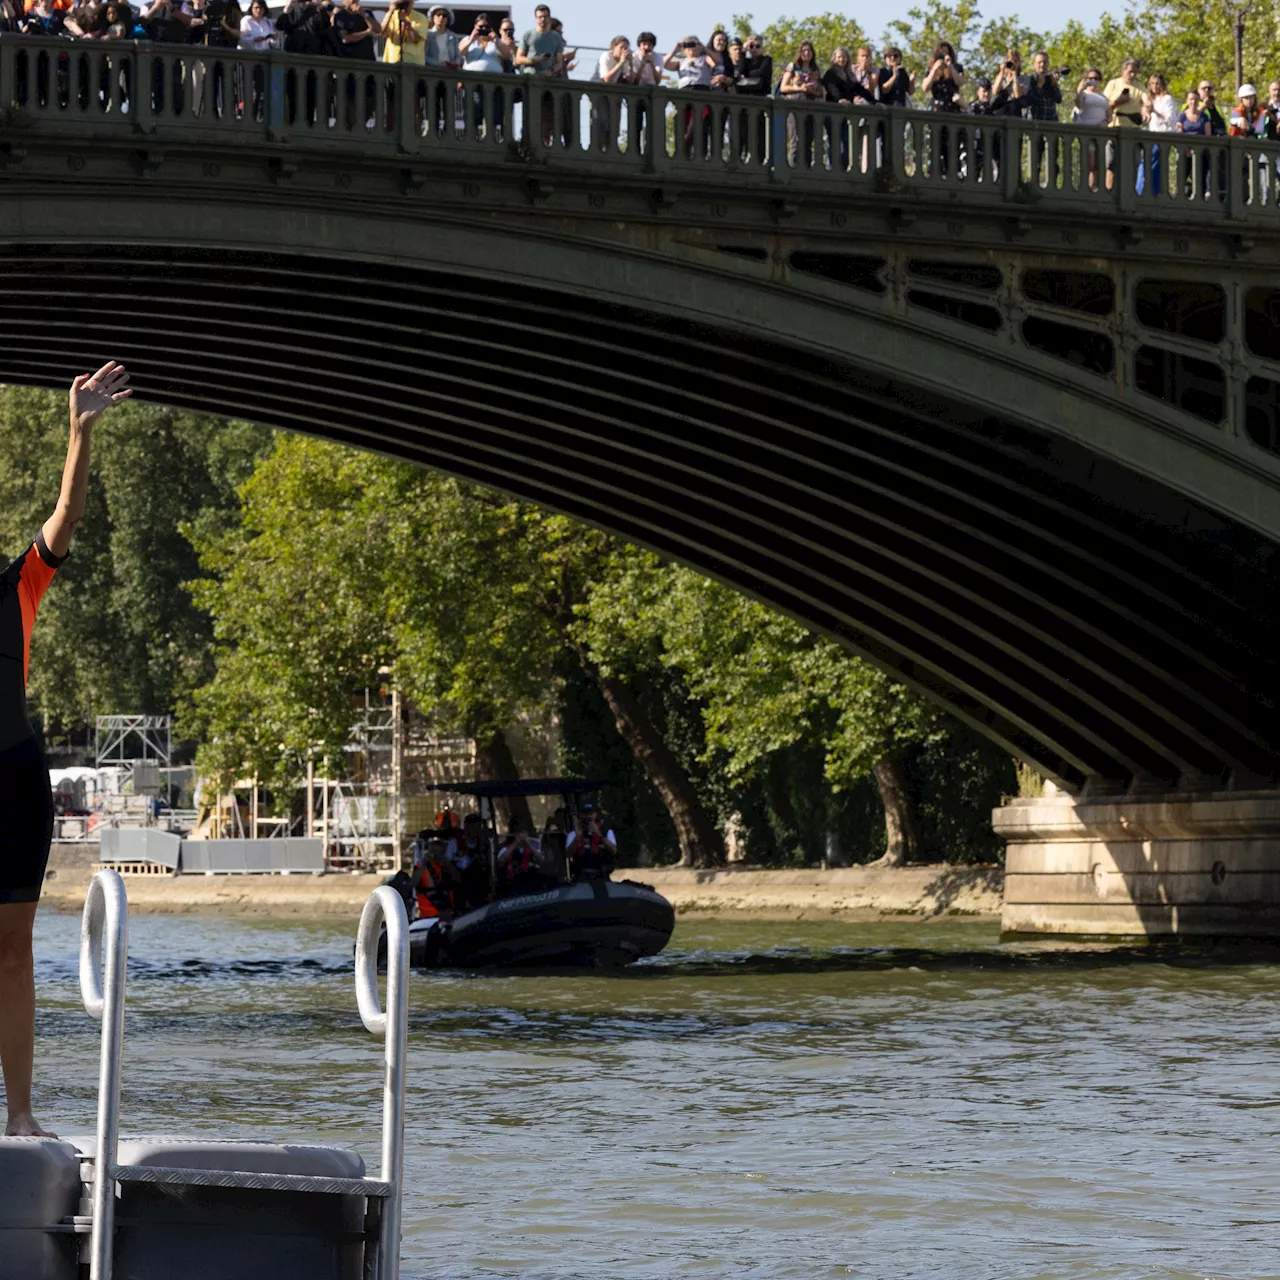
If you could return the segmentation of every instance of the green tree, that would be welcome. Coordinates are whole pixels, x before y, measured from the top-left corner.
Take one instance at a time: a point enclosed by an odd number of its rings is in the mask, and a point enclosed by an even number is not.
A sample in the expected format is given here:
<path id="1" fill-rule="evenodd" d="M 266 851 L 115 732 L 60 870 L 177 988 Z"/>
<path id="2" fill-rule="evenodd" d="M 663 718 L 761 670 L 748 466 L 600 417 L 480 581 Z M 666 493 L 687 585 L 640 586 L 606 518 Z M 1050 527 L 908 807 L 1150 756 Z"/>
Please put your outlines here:
<path id="1" fill-rule="evenodd" d="M 761 29 L 755 28 L 752 14 L 735 15 L 728 29 L 742 38 L 755 31 L 762 36 L 766 48 L 774 57 L 776 70 L 780 73 L 781 65 L 792 60 L 801 42 L 811 40 L 820 63 L 828 64 L 835 48 L 843 46 L 853 52 L 866 41 L 864 30 L 855 19 L 846 15 L 830 11 L 805 18 L 780 18 Z"/>
<path id="2" fill-rule="evenodd" d="M 236 518 L 236 490 L 271 436 L 267 430 L 241 423 L 227 423 L 164 408 L 131 403 L 116 409 L 95 431 L 87 510 L 68 562 L 42 604 L 40 622 L 33 635 L 29 695 L 47 738 L 53 741 L 83 731 L 97 712 L 164 712 L 210 675 L 210 621 L 179 585 L 197 571 L 195 552 L 179 528 L 186 520 L 215 529 Z M 58 493 L 68 430 L 66 395 L 28 388 L 0 387 L 0 538 L 8 556 L 18 555 L 53 508 Z"/>
<path id="3" fill-rule="evenodd" d="M 763 765 L 767 758 L 802 741 L 822 742 L 827 782 L 838 793 L 873 775 L 883 804 L 886 833 L 885 863 L 895 864 L 919 858 L 923 852 L 904 762 L 904 750 L 940 738 L 945 731 L 939 714 L 877 669 L 760 604 L 682 567 L 661 565 L 651 554 L 628 548 L 618 551 L 612 572 L 596 582 L 580 612 L 586 618 L 593 655 L 606 668 L 612 660 L 635 661 L 635 651 L 657 647 L 665 661 L 681 671 L 704 710 L 707 749 L 724 751 L 731 775 L 743 778 Z"/>
<path id="4" fill-rule="evenodd" d="M 197 600 L 213 614 L 218 645 L 216 677 L 191 701 L 187 721 L 203 735 L 202 764 L 222 778 L 250 767 L 277 785 L 299 775 L 308 755 L 336 762 L 355 712 L 356 694 L 384 669 L 412 700 L 475 736 L 482 747 L 501 753 L 500 729 L 522 713 L 546 708 L 561 659 L 574 659 L 600 693 L 621 733 L 668 809 L 684 861 L 701 865 L 718 857 L 719 838 L 688 776 L 621 668 L 603 669 L 582 641 L 575 610 L 590 582 L 612 562 L 613 540 L 560 518 L 414 467 L 300 438 L 282 438 L 243 490 L 244 524 L 230 534 L 195 540 L 209 577 L 195 586 Z M 497 755 L 491 767 L 509 773 L 512 762 Z"/>

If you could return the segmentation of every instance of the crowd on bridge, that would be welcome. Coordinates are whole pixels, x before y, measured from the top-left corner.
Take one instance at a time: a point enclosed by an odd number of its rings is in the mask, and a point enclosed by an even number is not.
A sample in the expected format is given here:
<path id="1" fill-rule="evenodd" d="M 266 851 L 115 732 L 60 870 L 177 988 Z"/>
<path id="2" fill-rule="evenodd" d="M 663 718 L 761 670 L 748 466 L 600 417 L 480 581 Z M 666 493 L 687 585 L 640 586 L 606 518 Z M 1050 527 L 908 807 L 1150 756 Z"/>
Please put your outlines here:
<path id="1" fill-rule="evenodd" d="M 1127 58 L 1112 77 L 1093 67 L 1074 77 L 1068 67 L 1051 68 L 1045 51 L 1033 52 L 1025 69 L 1021 52 L 1010 48 L 998 68 L 966 71 L 950 42 L 939 42 L 924 68 L 907 69 L 899 48 L 836 48 L 824 68 L 809 39 L 788 51 L 767 50 L 760 35 L 732 36 L 718 29 L 705 41 L 695 34 L 677 40 L 665 54 L 654 32 L 615 37 L 589 68 L 591 80 L 613 85 L 674 83 L 680 89 L 852 106 L 915 107 L 936 112 L 1054 121 L 1209 136 L 1246 135 L 1274 139 L 1280 131 L 1280 80 L 1272 80 L 1264 96 L 1251 84 L 1239 85 L 1231 104 L 1220 104 L 1212 80 L 1202 79 L 1178 102 L 1159 71 L 1141 79 L 1138 61 Z M 93 40 L 130 39 L 259 51 L 276 48 L 301 54 L 562 79 L 587 72 L 547 4 L 534 8 L 531 25 L 520 35 L 508 9 L 478 17 L 469 32 L 455 32 L 453 11 L 439 3 L 420 9 L 416 0 L 389 0 L 386 12 L 374 13 L 359 0 L 292 0 L 274 16 L 263 0 L 196 0 L 25 0 L 0 0 L 0 35 L 31 34 Z"/>

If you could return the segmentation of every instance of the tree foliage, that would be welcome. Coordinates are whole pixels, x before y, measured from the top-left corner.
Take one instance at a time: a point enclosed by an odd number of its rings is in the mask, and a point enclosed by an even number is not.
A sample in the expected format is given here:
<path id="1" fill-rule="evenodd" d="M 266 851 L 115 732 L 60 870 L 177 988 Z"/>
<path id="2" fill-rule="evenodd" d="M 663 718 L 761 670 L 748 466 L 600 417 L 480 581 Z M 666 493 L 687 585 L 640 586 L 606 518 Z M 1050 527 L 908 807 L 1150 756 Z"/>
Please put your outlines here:
<path id="1" fill-rule="evenodd" d="M 208 577 L 194 585 L 197 600 L 214 616 L 217 645 L 217 676 L 193 696 L 184 721 L 202 738 L 201 764 L 222 779 L 251 770 L 274 786 L 297 780 L 309 759 L 336 770 L 363 689 L 387 676 L 417 705 L 476 739 L 483 751 L 518 717 L 546 718 L 563 660 L 574 660 L 593 681 L 670 813 L 684 857 L 692 862 L 712 859 L 718 842 L 694 789 L 634 687 L 634 673 L 615 663 L 605 672 L 585 648 L 577 612 L 590 583 L 611 564 L 612 540 L 565 519 L 414 467 L 307 439 L 283 437 L 243 489 L 244 514 L 240 528 L 196 541 Z"/>
<path id="2" fill-rule="evenodd" d="M 48 740 L 82 732 L 96 713 L 167 712 L 191 689 L 207 680 L 212 672 L 210 619 L 180 586 L 198 570 L 195 552 L 179 526 L 190 520 L 209 530 L 225 527 L 238 519 L 237 487 L 248 475 L 271 434 L 260 427 L 215 421 L 176 410 L 131 403 L 112 412 L 95 431 L 87 508 L 70 559 L 41 606 L 40 623 L 33 635 L 29 695 Z M 28 388 L 0 387 L 0 537 L 7 556 L 17 556 L 52 511 L 58 495 L 68 430 L 66 396 Z"/>
<path id="3" fill-rule="evenodd" d="M 724 752 L 731 775 L 745 778 L 770 755 L 803 741 L 823 743 L 825 779 L 838 792 L 869 776 L 876 761 L 888 752 L 941 738 L 946 732 L 941 714 L 874 667 L 782 615 L 691 570 L 662 563 L 650 553 L 623 547 L 616 555 L 612 573 L 594 584 L 582 613 L 593 650 L 605 664 L 621 653 L 635 664 L 645 650 L 680 672 L 703 709 L 707 752 Z"/>
<path id="4" fill-rule="evenodd" d="M 1069 66 L 1071 87 L 1087 66 L 1098 66 L 1108 78 L 1118 73 L 1122 59 L 1132 56 L 1140 61 L 1144 74 L 1160 71 L 1178 96 L 1206 75 L 1219 87 L 1219 101 L 1229 103 L 1235 93 L 1233 20 L 1223 0 L 1156 0 L 1148 5 L 1131 0 L 1120 12 L 1104 14 L 1092 27 L 1070 17 L 1058 31 L 1041 31 L 1025 26 L 1016 14 L 985 20 L 976 0 L 925 0 L 882 32 L 878 52 L 891 43 L 903 49 L 905 66 L 919 77 L 927 68 L 930 55 L 940 40 L 951 42 L 970 75 L 993 74 L 1008 49 L 1017 49 L 1027 60 L 1037 48 L 1047 49 L 1052 67 Z M 779 19 L 760 30 L 776 59 L 789 60 L 802 39 L 811 39 L 824 62 L 838 43 L 854 47 L 866 37 L 854 18 L 829 11 L 805 17 Z M 1259 0 L 1250 9 L 1245 28 L 1244 75 L 1269 82 L 1280 63 L 1280 0 Z M 741 34 L 752 27 L 752 15 L 735 16 L 733 28 Z"/>
<path id="5" fill-rule="evenodd" d="M 801 19 L 781 17 L 762 29 L 755 28 L 752 14 L 734 15 L 729 31 L 743 38 L 754 32 L 761 35 L 767 51 L 771 52 L 775 60 L 775 69 L 780 73 L 782 65 L 793 60 L 802 41 L 808 40 L 813 43 L 817 57 L 825 66 L 835 48 L 843 46 L 853 52 L 866 41 L 866 33 L 854 18 L 836 12 L 826 12 Z"/>

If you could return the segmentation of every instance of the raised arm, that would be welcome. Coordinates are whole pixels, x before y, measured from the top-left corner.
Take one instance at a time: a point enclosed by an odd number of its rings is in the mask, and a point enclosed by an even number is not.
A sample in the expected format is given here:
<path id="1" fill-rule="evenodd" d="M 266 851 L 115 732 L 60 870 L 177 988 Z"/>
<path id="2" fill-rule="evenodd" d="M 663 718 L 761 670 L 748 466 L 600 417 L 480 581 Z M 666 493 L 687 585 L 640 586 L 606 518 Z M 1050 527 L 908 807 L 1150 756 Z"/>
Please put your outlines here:
<path id="1" fill-rule="evenodd" d="M 78 375 L 72 383 L 69 400 L 70 432 L 68 450 L 59 498 L 53 515 L 43 524 L 42 531 L 45 543 L 54 556 L 61 557 L 67 554 L 71 540 L 84 513 L 90 454 L 91 431 L 94 424 L 105 410 L 131 396 L 127 372 L 122 364 L 110 360 L 94 374 Z"/>

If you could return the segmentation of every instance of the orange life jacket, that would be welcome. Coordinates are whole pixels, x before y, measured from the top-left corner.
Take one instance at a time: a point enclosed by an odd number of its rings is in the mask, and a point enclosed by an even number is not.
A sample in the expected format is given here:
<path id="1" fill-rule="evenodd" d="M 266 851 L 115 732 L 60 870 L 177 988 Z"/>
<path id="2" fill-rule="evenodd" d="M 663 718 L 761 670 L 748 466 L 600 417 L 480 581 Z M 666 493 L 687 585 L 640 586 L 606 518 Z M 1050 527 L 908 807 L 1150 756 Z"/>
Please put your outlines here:
<path id="1" fill-rule="evenodd" d="M 520 875 L 526 874 L 534 869 L 534 863 L 535 855 L 532 847 L 527 844 L 522 847 L 514 845 L 509 852 L 507 866 L 507 874 L 509 879 L 513 879 Z"/>
<path id="2" fill-rule="evenodd" d="M 416 893 L 420 918 L 429 918 L 439 916 L 441 909 L 452 907 L 452 898 L 444 880 L 444 873 L 441 864 L 434 860 L 429 859 L 420 864 L 422 873 Z"/>

